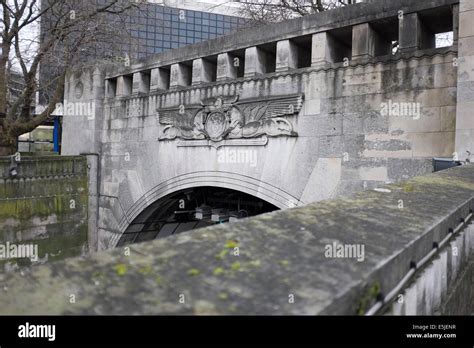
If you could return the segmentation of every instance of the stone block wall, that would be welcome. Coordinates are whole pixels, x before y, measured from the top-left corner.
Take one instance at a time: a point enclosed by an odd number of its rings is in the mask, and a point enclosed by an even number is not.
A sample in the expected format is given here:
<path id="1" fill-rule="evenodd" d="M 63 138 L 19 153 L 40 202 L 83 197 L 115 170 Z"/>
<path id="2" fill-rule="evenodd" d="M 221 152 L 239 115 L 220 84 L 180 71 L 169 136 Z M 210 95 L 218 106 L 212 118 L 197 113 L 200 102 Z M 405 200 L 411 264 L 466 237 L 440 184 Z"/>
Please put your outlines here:
<path id="1" fill-rule="evenodd" d="M 68 98 L 73 103 L 93 102 L 97 111 L 94 120 L 65 117 L 64 154 L 75 155 L 86 151 L 100 154 L 98 242 L 99 249 L 112 248 L 120 236 L 141 212 L 159 199 L 178 190 L 206 185 L 233 189 L 255 196 L 284 209 L 376 187 L 433 171 L 432 157 L 453 157 L 455 153 L 456 125 L 458 95 L 457 44 L 458 2 L 454 0 L 418 1 L 407 6 L 405 1 L 375 1 L 279 23 L 264 30 L 251 29 L 246 32 L 175 50 L 127 67 L 100 67 L 69 76 L 67 84 Z M 171 124 L 193 128 L 186 122 L 198 114 L 204 103 L 214 102 L 220 98 L 236 107 L 250 101 L 256 105 L 243 113 L 247 121 L 260 109 L 280 103 L 280 127 L 267 129 L 264 137 L 242 137 L 233 143 L 179 139 L 162 139 Z M 452 47 L 434 48 L 435 33 L 426 26 L 435 16 L 440 30 L 453 30 L 454 40 Z M 227 150 L 253 153 L 257 163 L 221 163 L 217 158 Z M 399 53 L 391 53 L 391 42 L 399 39 Z M 76 134 L 79 130 L 90 141 L 84 142 Z M 301 106 L 287 100 L 300 97 Z M 281 111 L 285 106 L 295 112 Z M 411 35 L 414 27 L 418 35 Z"/>
<path id="2" fill-rule="evenodd" d="M 472 288 L 472 258 L 474 254 L 474 229 L 461 221 L 471 223 L 474 209 L 474 165 L 466 165 L 437 173 L 413 178 L 397 184 L 386 185 L 383 192 L 370 190 L 335 199 L 249 218 L 234 224 L 223 224 L 144 243 L 93 254 L 85 258 L 65 260 L 27 270 L 24 275 L 10 274 L 0 280 L 0 315 L 24 314 L 47 315 L 75 314 L 80 315 L 364 315 L 383 297 L 395 293 L 376 314 L 409 315 L 432 315 L 440 312 L 455 315 L 473 313 Z M 73 306 L 69 301 L 70 294 L 78 295 Z M 398 207 L 401 199 L 405 208 Z M 408 280 L 399 287 L 403 278 Z M 416 270 L 407 278 L 410 270 Z"/>
<path id="3" fill-rule="evenodd" d="M 0 273 L 4 271 L 13 270 L 19 265 L 27 265 L 31 263 L 41 263 L 84 254 L 87 249 L 88 215 L 87 209 L 88 203 L 88 180 L 86 159 L 82 157 L 25 157 L 16 165 L 17 176 L 10 175 L 11 162 L 10 158 L 0 158 L 0 243 L 1 251 L 8 250 L 8 246 L 29 245 L 37 246 L 37 260 L 29 260 L 25 258 L 6 258 L 7 254 L 0 255 Z"/>
<path id="4" fill-rule="evenodd" d="M 469 160 L 474 163 L 474 116 L 473 112 L 474 102 L 474 28 L 473 20 L 474 14 L 474 3 L 469 0 L 461 0 L 458 8 L 459 14 L 459 40 L 458 77 L 459 81 L 458 85 L 457 106 L 456 131 L 456 152 L 460 160 Z"/>

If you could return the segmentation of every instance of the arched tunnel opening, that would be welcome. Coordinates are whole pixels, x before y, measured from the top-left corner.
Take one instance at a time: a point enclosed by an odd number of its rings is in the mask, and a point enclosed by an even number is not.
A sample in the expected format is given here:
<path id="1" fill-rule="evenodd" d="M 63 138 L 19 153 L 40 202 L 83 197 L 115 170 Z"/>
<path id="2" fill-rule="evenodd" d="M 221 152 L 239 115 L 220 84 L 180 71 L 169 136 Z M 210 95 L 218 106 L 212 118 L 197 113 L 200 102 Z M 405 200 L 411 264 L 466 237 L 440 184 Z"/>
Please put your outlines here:
<path id="1" fill-rule="evenodd" d="M 208 226 L 225 223 L 235 223 L 242 219 L 277 210 L 277 207 L 261 199 L 242 192 L 230 189 L 214 187 L 199 187 L 181 190 L 160 199 L 142 212 L 130 225 L 119 240 L 118 247 L 166 237 Z"/>

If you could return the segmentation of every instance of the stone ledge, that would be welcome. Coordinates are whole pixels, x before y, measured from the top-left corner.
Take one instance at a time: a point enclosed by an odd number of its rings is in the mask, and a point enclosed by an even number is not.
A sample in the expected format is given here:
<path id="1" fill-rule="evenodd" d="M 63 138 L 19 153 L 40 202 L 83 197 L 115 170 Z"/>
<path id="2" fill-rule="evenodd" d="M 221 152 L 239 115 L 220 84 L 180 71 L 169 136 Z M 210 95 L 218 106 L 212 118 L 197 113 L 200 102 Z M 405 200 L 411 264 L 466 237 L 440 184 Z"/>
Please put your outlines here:
<path id="1" fill-rule="evenodd" d="M 14 179 L 31 178 L 37 178 L 61 176 L 71 176 L 75 175 L 82 176 L 87 176 L 87 161 L 86 157 L 80 156 L 43 156 L 39 157 L 31 156 L 21 156 L 21 160 L 17 165 L 18 175 Z M 10 169 L 11 161 L 11 157 L 0 157 L 0 179 L 12 179 L 8 174 Z"/>
<path id="2" fill-rule="evenodd" d="M 262 27 L 251 27 L 232 34 L 154 55 L 143 59 L 129 67 L 119 66 L 112 68 L 107 78 L 116 77 L 145 70 L 210 56 L 264 44 L 274 41 L 278 41 L 354 25 L 397 16 L 400 9 L 408 13 L 457 4 L 459 0 L 379 0 L 355 4 L 346 7 L 267 25 L 262 31 Z"/>
<path id="3" fill-rule="evenodd" d="M 419 261 L 433 248 L 433 242 L 439 241 L 474 208 L 474 166 L 469 165 L 411 179 L 402 183 L 386 186 L 384 192 L 368 191 L 334 200 L 320 202 L 297 208 L 263 215 L 245 220 L 237 224 L 216 226 L 152 242 L 130 246 L 130 256 L 126 256 L 123 248 L 28 269 L 22 274 L 9 274 L 0 279 L 0 314 L 139 314 L 356 314 L 361 308 L 361 301 L 377 287 L 386 292 L 392 289 L 408 270 L 411 261 Z M 325 258 L 325 246 L 334 242 L 345 244 L 364 244 L 365 258 L 362 263 L 352 259 Z M 233 256 L 235 246 L 239 248 L 240 256 Z M 75 295 L 75 304 L 70 303 L 70 295 Z M 294 295 L 294 303 L 289 303 L 289 295 Z M 399 210 L 400 199 L 405 207 Z M 185 302 L 179 303 L 182 294 Z"/>
<path id="4" fill-rule="evenodd" d="M 382 69 L 388 70 L 396 68 L 401 63 L 409 63 L 426 59 L 430 59 L 443 58 L 451 56 L 455 57 L 457 53 L 457 46 L 419 50 L 407 53 L 399 53 L 395 55 L 379 56 L 360 60 L 356 62 L 351 60 L 349 65 L 345 67 L 344 62 L 328 63 L 318 67 L 307 67 L 278 72 L 269 73 L 247 77 L 242 77 L 187 86 L 182 86 L 178 89 L 157 90 L 149 92 L 148 94 L 139 96 L 135 95 L 107 97 L 104 99 L 109 107 L 113 107 L 115 103 L 120 103 L 139 100 L 146 102 L 149 97 L 200 90 L 222 86 L 231 85 L 253 81 L 266 81 L 293 76 L 300 76 L 313 74 L 336 73 L 340 70 L 353 70 L 370 66 L 376 67 L 382 64 L 386 66 Z M 437 65 L 437 63 L 430 63 L 430 65 Z M 128 117 L 120 118 L 121 119 L 129 118 Z"/>

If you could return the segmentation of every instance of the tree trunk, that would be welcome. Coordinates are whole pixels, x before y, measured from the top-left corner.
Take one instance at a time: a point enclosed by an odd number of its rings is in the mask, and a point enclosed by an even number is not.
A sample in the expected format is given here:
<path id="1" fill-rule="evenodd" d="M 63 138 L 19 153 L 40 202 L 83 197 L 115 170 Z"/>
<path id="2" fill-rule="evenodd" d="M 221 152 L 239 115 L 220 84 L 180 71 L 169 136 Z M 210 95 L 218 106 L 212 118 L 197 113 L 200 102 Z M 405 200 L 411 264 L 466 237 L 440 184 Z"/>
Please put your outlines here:
<path id="1" fill-rule="evenodd" d="M 7 96 L 8 86 L 9 82 L 7 76 L 7 69 L 8 59 L 10 51 L 10 46 L 5 42 L 2 42 L 1 47 L 2 51 L 0 54 L 0 113 L 5 114 L 7 111 Z M 0 38 L 3 41 L 4 41 L 4 38 Z M 1 140 L 3 138 L 0 138 L 0 142 Z"/>
<path id="2" fill-rule="evenodd" d="M 15 154 L 17 151 L 17 141 L 18 141 L 17 137 L 13 136 L 7 132 L 4 132 L 0 126 L 0 156 L 9 156 Z"/>

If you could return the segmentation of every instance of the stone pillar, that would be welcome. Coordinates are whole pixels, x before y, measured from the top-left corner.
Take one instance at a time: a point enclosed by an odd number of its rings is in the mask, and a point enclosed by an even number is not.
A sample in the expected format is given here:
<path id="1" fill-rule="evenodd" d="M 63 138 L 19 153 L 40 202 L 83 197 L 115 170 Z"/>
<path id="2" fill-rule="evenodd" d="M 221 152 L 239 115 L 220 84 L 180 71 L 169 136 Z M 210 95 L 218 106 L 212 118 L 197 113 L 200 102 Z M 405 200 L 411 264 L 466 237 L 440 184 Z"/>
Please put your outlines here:
<path id="1" fill-rule="evenodd" d="M 191 85 L 191 77 L 192 79 L 191 72 L 191 68 L 183 64 L 179 63 L 178 64 L 174 64 L 171 66 L 170 79 L 170 88 L 185 87 Z"/>
<path id="2" fill-rule="evenodd" d="M 375 57 L 375 46 L 377 33 L 372 29 L 369 23 L 362 23 L 364 24 L 355 25 L 353 26 L 352 37 L 352 60 L 361 59 L 369 59 Z"/>
<path id="3" fill-rule="evenodd" d="M 251 77 L 260 74 L 264 74 L 266 71 L 266 53 L 261 49 L 257 47 L 251 47 L 246 49 L 245 54 L 245 68 L 244 77 Z"/>
<path id="4" fill-rule="evenodd" d="M 132 78 L 129 76 L 118 76 L 117 81 L 116 96 L 119 97 L 130 96 L 132 93 Z"/>
<path id="5" fill-rule="evenodd" d="M 474 62 L 474 2 L 471 0 L 461 0 L 459 10 L 459 42 L 458 67 L 457 104 L 456 127 L 456 151 L 457 157 L 461 160 L 469 159 L 474 163 L 474 156 L 469 154 L 474 154 L 474 74 L 473 70 Z"/>
<path id="6" fill-rule="evenodd" d="M 142 72 L 138 72 L 133 74 L 132 94 L 136 95 L 139 94 L 148 94 L 150 90 L 150 75 L 147 73 Z"/>
<path id="7" fill-rule="evenodd" d="M 312 66 L 316 67 L 330 63 L 334 62 L 334 61 L 330 46 L 332 41 L 329 34 L 326 32 L 317 33 L 312 35 Z"/>
<path id="8" fill-rule="evenodd" d="M 193 60 L 192 75 L 192 85 L 195 85 L 200 84 L 205 82 L 209 82 L 210 81 L 206 81 L 206 77 L 205 70 L 204 66 L 205 64 L 204 60 L 201 58 Z"/>
<path id="9" fill-rule="evenodd" d="M 200 58 L 193 61 L 192 76 L 192 85 L 195 85 L 208 82 L 212 82 L 215 78 L 216 74 L 216 66 L 210 62 L 204 59 Z"/>
<path id="10" fill-rule="evenodd" d="M 151 70 L 150 85 L 150 91 L 153 92 L 161 90 L 168 90 L 170 86 L 170 70 L 162 68 L 156 68 Z"/>
<path id="11" fill-rule="evenodd" d="M 117 80 L 115 79 L 107 79 L 105 82 L 105 97 L 108 98 L 112 98 L 116 96 Z"/>
<path id="12" fill-rule="evenodd" d="M 229 79 L 233 79 L 238 77 L 238 66 L 235 65 L 236 61 L 233 61 L 237 58 L 228 53 L 218 54 L 217 69 L 217 80 L 219 81 Z M 238 64 L 242 64 L 241 63 L 239 58 Z"/>
<path id="13" fill-rule="evenodd" d="M 99 199 L 99 164 L 100 160 L 98 154 L 88 153 L 83 155 L 87 156 L 88 176 L 88 190 L 89 188 L 88 197 L 89 195 L 88 204 L 88 247 L 90 252 L 98 252 L 98 243 Z"/>
<path id="14" fill-rule="evenodd" d="M 453 45 L 457 45 L 458 44 L 459 34 L 459 4 L 455 4 L 452 6 L 453 14 Z"/>
<path id="15" fill-rule="evenodd" d="M 412 13 L 406 14 L 399 20 L 399 48 L 401 53 L 406 52 L 429 48 L 433 48 L 436 46 L 434 33 L 430 32 L 424 25 L 419 17 L 417 13 Z"/>
<path id="16" fill-rule="evenodd" d="M 65 93 L 65 97 L 68 103 L 86 103 L 88 106 L 81 117 L 76 117 L 79 115 L 68 115 L 67 111 L 63 116 L 62 141 L 61 155 L 78 155 L 81 153 L 96 153 L 100 151 L 102 128 L 104 124 L 105 115 L 104 108 L 104 99 L 106 90 L 105 69 L 97 65 L 96 67 L 84 70 L 80 76 L 71 75 L 71 78 L 67 80 L 69 95 Z M 77 90 L 79 82 L 82 86 Z M 78 129 L 81 133 L 78 137 Z M 122 86 L 124 85 L 122 80 Z"/>
<path id="17" fill-rule="evenodd" d="M 282 40 L 277 43 L 276 64 L 276 70 L 277 72 L 281 71 L 285 71 L 291 69 L 298 69 L 298 46 L 293 43 L 292 41 L 288 40 Z"/>

